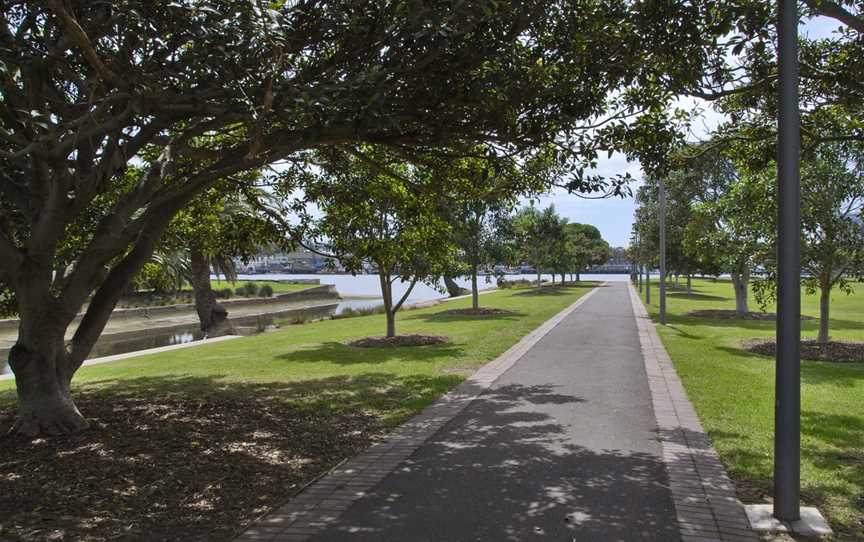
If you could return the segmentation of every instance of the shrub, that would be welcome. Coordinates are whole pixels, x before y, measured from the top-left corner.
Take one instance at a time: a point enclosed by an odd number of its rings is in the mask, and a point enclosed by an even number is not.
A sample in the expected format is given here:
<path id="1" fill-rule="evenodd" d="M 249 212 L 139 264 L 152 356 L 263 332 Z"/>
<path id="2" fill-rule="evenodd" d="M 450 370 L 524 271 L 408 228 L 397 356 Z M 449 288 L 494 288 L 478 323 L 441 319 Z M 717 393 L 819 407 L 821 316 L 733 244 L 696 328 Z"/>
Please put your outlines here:
<path id="1" fill-rule="evenodd" d="M 215 294 L 217 298 L 226 299 L 230 299 L 234 294 L 234 292 L 229 288 L 225 288 L 216 291 Z"/>
<path id="2" fill-rule="evenodd" d="M 253 297 L 257 294 L 259 287 L 257 283 L 253 282 L 247 282 L 243 287 L 246 297 Z"/>
<path id="3" fill-rule="evenodd" d="M 241 297 L 246 296 L 246 291 L 245 287 L 239 287 L 235 290 L 234 294 Z"/>
<path id="4" fill-rule="evenodd" d="M 354 308 L 350 307 L 346 308 L 340 313 L 332 316 L 331 319 L 340 319 L 379 314 L 383 314 L 385 311 L 383 305 L 377 305 L 375 306 L 371 306 Z"/>
<path id="5" fill-rule="evenodd" d="M 263 284 L 258 291 L 258 297 L 271 297 L 274 295 L 274 291 L 272 287 L 268 284 Z"/>

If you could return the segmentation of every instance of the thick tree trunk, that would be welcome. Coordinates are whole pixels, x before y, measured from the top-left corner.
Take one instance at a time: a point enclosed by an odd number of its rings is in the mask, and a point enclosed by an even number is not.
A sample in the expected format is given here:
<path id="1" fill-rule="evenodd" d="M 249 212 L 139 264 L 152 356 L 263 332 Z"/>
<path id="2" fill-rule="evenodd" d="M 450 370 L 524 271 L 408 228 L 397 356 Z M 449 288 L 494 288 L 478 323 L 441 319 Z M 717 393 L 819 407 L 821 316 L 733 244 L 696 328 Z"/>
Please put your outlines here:
<path id="1" fill-rule="evenodd" d="M 209 335 L 219 331 L 224 328 L 227 322 L 228 311 L 219 303 L 211 287 L 210 278 L 210 260 L 197 245 L 190 246 L 191 274 L 190 281 L 194 291 L 196 309 L 199 319 L 202 332 Z"/>
<path id="2" fill-rule="evenodd" d="M 819 329 L 817 339 L 817 344 L 827 344 L 829 340 L 830 306 L 830 292 L 831 288 L 830 281 L 825 275 L 820 278 L 820 310 Z"/>
<path id="3" fill-rule="evenodd" d="M 476 311 L 479 307 L 479 294 L 478 290 L 477 269 L 476 265 L 472 267 L 471 285 L 472 293 L 472 308 Z"/>
<path id="4" fill-rule="evenodd" d="M 465 294 L 465 289 L 459 286 L 452 277 L 444 276 L 443 281 L 450 297 L 457 297 Z"/>
<path id="5" fill-rule="evenodd" d="M 749 275 L 749 271 L 745 269 L 740 272 L 736 272 L 731 274 L 733 286 L 735 292 L 736 314 L 740 317 L 746 317 L 749 313 L 748 297 Z"/>
<path id="6" fill-rule="evenodd" d="M 70 391 L 71 379 L 74 373 L 63 339 L 67 324 L 48 315 L 37 316 L 34 326 L 29 315 L 23 314 L 17 341 L 9 353 L 9 364 L 14 373 L 19 402 L 18 417 L 10 432 L 32 438 L 41 435 L 56 435 L 72 433 L 88 428 L 88 423 L 73 402 Z"/>

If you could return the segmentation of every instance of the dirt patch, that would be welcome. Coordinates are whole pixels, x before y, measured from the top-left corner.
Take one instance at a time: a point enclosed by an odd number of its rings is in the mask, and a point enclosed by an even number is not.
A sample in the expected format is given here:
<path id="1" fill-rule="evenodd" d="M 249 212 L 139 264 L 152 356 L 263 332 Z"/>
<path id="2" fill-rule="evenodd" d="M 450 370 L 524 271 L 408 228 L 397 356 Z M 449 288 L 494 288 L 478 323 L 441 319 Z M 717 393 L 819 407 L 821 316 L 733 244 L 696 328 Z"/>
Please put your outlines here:
<path id="1" fill-rule="evenodd" d="M 109 540 L 186 541 L 229 541 L 260 515 L 281 504 L 307 484 L 343 459 L 364 449 L 385 431 L 377 418 L 353 409 L 338 412 L 326 407 L 289 405 L 276 394 L 254 389 L 245 398 L 224 392 L 165 397 L 157 392 L 135 396 L 79 394 L 75 400 L 94 425 L 92 429 L 70 437 L 30 440 L 14 437 L 0 438 L 0 540 L 101 542 Z M 9 428 L 14 415 L 12 408 L 0 408 L 0 427 Z"/>
<path id="2" fill-rule="evenodd" d="M 687 312 L 684 316 L 719 319 L 734 319 L 757 320 L 765 320 L 772 321 L 776 319 L 776 314 L 772 313 L 758 312 L 748 312 L 745 317 L 740 315 L 734 310 L 706 309 Z M 812 320 L 813 318 L 809 316 L 802 315 L 801 320 Z"/>
<path id="3" fill-rule="evenodd" d="M 368 348 L 391 347 L 408 347 L 447 344 L 448 340 L 445 336 L 428 335 L 411 334 L 407 335 L 398 335 L 394 337 L 367 337 L 347 343 L 351 346 Z"/>
<path id="4" fill-rule="evenodd" d="M 842 363 L 864 363 L 864 343 L 858 342 L 851 342 L 831 341 L 824 345 L 812 340 L 801 341 L 801 359 Z M 755 339 L 743 342 L 745 350 L 762 355 L 771 356 L 775 355 L 776 344 L 774 340 Z"/>
<path id="5" fill-rule="evenodd" d="M 443 316 L 447 316 L 451 315 L 456 316 L 487 316 L 510 315 L 516 314 L 512 311 L 502 309 L 481 307 L 476 309 L 471 308 L 457 309 L 453 309 L 441 312 L 436 314 Z"/>

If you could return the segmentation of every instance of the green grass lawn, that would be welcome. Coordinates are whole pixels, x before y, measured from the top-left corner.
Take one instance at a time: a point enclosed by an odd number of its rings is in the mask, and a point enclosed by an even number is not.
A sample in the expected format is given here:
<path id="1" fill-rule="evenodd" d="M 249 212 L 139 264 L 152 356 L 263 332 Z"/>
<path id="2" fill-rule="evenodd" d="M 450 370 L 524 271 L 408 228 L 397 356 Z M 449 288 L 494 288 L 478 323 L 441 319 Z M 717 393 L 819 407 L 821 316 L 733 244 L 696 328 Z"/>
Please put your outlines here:
<path id="1" fill-rule="evenodd" d="M 307 483 L 382 437 L 386 431 L 427 405 L 594 287 L 589 285 L 499 291 L 481 296 L 481 305 L 509 310 L 512 314 L 489 316 L 443 315 L 444 310 L 469 307 L 470 299 L 399 313 L 396 332 L 447 335 L 449 344 L 406 348 L 357 348 L 344 344 L 352 339 L 384 333 L 383 314 L 287 326 L 270 333 L 82 368 L 73 381 L 73 393 L 80 410 L 93 422 L 90 430 L 68 437 L 36 440 L 0 439 L 0 538 L 26 541 L 187 540 L 231 540 L 252 520 L 288 499 Z M 12 381 L 0 381 L 0 425 L 7 426 L 13 421 L 15 396 Z"/>
<path id="2" fill-rule="evenodd" d="M 304 290 L 316 286 L 315 284 L 295 284 L 272 280 L 239 280 L 232 282 L 225 280 L 217 280 L 211 280 L 211 287 L 215 290 L 219 290 L 229 288 L 233 291 L 244 286 L 248 283 L 252 282 L 256 283 L 259 287 L 265 284 L 270 285 L 275 294 L 287 293 Z"/>
<path id="3" fill-rule="evenodd" d="M 103 365 L 84 367 L 77 373 L 73 382 L 74 391 L 119 390 L 138 381 L 150 381 L 157 389 L 159 381 L 183 381 L 191 393 L 205 393 L 210 387 L 229 387 L 234 383 L 285 383 L 310 382 L 313 389 L 333 378 L 389 383 L 385 386 L 400 393 L 380 394 L 378 384 L 369 389 L 362 385 L 351 391 L 365 396 L 369 401 L 333 401 L 332 408 L 364 406 L 379 409 L 389 424 L 398 423 L 452 387 L 475 369 L 499 355 L 530 331 L 589 291 L 595 284 L 586 282 L 578 286 L 544 288 L 539 296 L 531 289 L 498 291 L 481 297 L 481 305 L 509 310 L 514 314 L 482 317 L 440 315 L 444 310 L 469 307 L 471 299 L 463 299 L 429 308 L 400 312 L 397 316 L 397 333 L 418 333 L 447 336 L 450 340 L 447 345 L 413 348 L 359 348 L 345 345 L 350 339 L 385 333 L 385 320 L 383 314 L 286 326 L 275 332 L 192 348 L 139 357 Z M 0 380 L 0 406 L 14 402 L 14 383 Z M 336 390 L 341 396 L 346 390 Z"/>
<path id="4" fill-rule="evenodd" d="M 734 295 L 730 282 L 695 281 L 692 298 L 683 291 L 671 291 L 667 297 L 668 326 L 658 326 L 660 334 L 692 401 L 724 462 L 737 483 L 743 501 L 765 503 L 772 493 L 774 359 L 745 352 L 741 347 L 742 340 L 750 338 L 771 338 L 774 333 L 774 322 L 709 319 L 684 316 L 689 311 L 700 309 L 734 309 Z M 804 504 L 817 506 L 828 518 L 836 532 L 835 540 L 864 540 L 864 363 L 845 364 L 804 361 L 802 365 L 802 498 Z M 831 339 L 864 341 L 864 285 L 858 285 L 851 297 L 839 292 L 832 294 Z M 803 296 L 802 313 L 818 318 L 818 297 Z M 802 321 L 802 337 L 816 338 L 818 319 Z M 657 320 L 658 294 L 656 281 L 652 289 L 650 313 Z M 750 310 L 759 310 L 753 302 Z"/>

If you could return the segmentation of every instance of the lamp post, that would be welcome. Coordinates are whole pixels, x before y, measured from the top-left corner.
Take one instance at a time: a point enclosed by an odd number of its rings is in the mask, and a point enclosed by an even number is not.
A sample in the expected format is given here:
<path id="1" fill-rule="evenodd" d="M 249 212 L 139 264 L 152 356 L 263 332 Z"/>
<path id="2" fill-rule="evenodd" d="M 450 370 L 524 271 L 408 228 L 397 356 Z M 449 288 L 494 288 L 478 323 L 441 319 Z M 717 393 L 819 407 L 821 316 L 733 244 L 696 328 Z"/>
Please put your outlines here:
<path id="1" fill-rule="evenodd" d="M 659 280 L 659 320 L 661 325 L 666 325 L 666 243 L 665 239 L 666 235 L 666 193 L 664 180 L 661 178 L 659 182 L 659 271 L 660 275 Z"/>
<path id="2" fill-rule="evenodd" d="M 778 0 L 778 39 L 779 93 L 777 163 L 778 187 L 777 296 L 776 351 L 774 473 L 774 516 L 781 521 L 794 521 L 800 519 L 800 262 L 800 127 L 799 123 L 797 37 L 798 16 L 796 0 Z"/>

